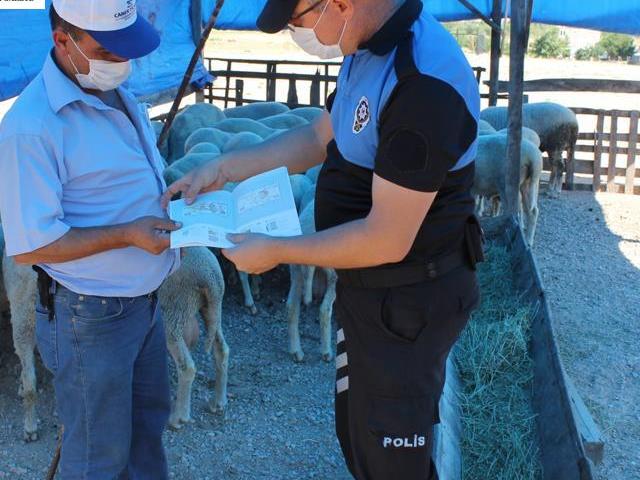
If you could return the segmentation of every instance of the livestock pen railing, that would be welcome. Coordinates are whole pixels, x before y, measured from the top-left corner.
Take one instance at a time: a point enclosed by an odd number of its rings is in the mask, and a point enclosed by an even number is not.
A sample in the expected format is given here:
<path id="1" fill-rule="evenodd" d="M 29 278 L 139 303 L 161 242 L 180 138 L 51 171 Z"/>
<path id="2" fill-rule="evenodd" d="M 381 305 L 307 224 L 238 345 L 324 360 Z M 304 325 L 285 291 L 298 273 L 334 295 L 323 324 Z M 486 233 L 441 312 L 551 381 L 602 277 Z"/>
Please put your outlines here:
<path id="1" fill-rule="evenodd" d="M 565 183 L 567 189 L 602 191 L 631 194 L 640 194 L 640 146 L 638 142 L 638 124 L 639 112 L 635 110 L 608 110 L 588 108 L 572 108 L 578 116 L 581 129 L 576 150 L 576 157 L 573 162 L 567 162 L 567 171 Z M 605 79 L 582 79 L 556 78 L 524 81 L 524 92 L 587 92 L 625 94 L 640 94 L 640 81 Z M 498 87 L 498 92 L 507 92 L 509 86 L 508 82 L 500 81 Z M 550 166 L 545 159 L 545 170 L 550 170 Z"/>
<path id="2" fill-rule="evenodd" d="M 324 106 L 328 97 L 335 87 L 341 62 L 322 62 L 213 58 L 204 58 L 208 69 L 215 78 L 214 82 L 206 87 L 204 93 L 204 100 L 210 103 L 219 102 L 221 107 L 226 108 L 231 105 L 236 106 L 263 101 L 280 101 L 292 107 L 303 106 Z M 486 69 L 482 67 L 475 67 L 474 71 L 479 85 Z"/>
<path id="3" fill-rule="evenodd" d="M 575 160 L 567 164 L 567 176 L 566 181 L 568 189 L 591 189 L 595 191 L 602 191 L 631 194 L 640 194 L 640 153 L 638 124 L 640 116 L 640 111 L 603 110 L 587 108 L 572 108 L 575 113 L 586 120 L 583 123 L 596 125 L 591 132 L 581 132 L 579 136 Z M 576 174 L 591 180 L 591 183 L 578 183 L 575 178 Z"/>

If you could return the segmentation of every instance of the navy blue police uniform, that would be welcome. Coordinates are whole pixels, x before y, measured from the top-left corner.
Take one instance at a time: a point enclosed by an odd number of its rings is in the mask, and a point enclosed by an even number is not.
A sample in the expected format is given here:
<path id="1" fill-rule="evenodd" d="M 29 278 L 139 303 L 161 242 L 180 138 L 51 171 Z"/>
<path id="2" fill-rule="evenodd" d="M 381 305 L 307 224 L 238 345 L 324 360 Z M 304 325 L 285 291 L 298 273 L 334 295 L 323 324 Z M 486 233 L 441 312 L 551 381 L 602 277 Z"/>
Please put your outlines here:
<path id="1" fill-rule="evenodd" d="M 478 86 L 472 70 L 455 40 L 423 7 L 421 0 L 407 0 L 374 36 L 344 61 L 336 87 L 328 102 L 335 138 L 327 147 L 327 157 L 318 179 L 315 208 L 317 230 L 321 230 L 366 217 L 371 210 L 373 173 L 406 189 L 438 193 L 407 256 L 402 262 L 369 268 L 340 270 L 336 306 L 338 329 L 336 392 L 336 432 L 349 469 L 356 479 L 438 479 L 431 457 L 434 424 L 439 423 L 438 404 L 443 389 L 447 356 L 480 299 L 474 265 L 481 259 L 481 230 L 474 215 L 474 200 L 470 192 L 474 177 L 474 160 L 477 149 L 477 128 L 480 106 Z"/>

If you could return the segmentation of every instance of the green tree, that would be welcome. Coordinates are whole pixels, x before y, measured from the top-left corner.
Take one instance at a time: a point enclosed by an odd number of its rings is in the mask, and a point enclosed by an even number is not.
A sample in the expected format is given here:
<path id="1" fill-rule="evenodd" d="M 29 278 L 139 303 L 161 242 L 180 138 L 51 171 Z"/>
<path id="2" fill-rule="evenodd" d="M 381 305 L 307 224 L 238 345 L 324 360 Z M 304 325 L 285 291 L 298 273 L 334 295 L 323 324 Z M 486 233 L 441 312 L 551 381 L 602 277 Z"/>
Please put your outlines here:
<path id="1" fill-rule="evenodd" d="M 559 27 L 548 27 L 534 40 L 529 52 L 534 56 L 546 58 L 566 58 L 570 56 L 570 47 L 568 38 L 560 33 Z"/>
<path id="2" fill-rule="evenodd" d="M 636 48 L 633 37 L 621 34 L 603 33 L 597 45 L 602 51 L 606 53 L 609 59 L 616 60 L 620 59 L 625 60 L 635 54 Z"/>

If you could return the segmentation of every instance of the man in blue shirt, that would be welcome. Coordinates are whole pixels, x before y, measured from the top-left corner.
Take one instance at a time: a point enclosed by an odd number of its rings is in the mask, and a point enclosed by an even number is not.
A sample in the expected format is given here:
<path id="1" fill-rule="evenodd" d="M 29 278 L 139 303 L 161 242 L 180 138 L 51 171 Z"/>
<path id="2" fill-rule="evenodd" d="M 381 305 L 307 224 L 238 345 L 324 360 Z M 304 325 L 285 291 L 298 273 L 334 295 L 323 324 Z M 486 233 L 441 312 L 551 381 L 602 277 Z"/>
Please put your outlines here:
<path id="1" fill-rule="evenodd" d="M 480 97 L 473 72 L 454 38 L 415 0 L 268 0 L 257 26 L 271 34 L 288 26 L 295 41 L 306 51 L 323 59 L 345 55 L 335 91 L 328 101 L 328 111 L 310 126 L 296 129 L 259 145 L 221 156 L 171 186 L 164 199 L 183 191 L 189 202 L 199 191 L 217 188 L 284 164 L 295 174 L 324 162 L 317 184 L 315 204 L 316 234 L 292 238 L 274 238 L 257 235 L 233 236 L 236 247 L 223 252 L 243 271 L 259 274 L 281 263 L 317 265 L 337 269 L 339 278 L 337 292 L 336 430 L 348 468 L 357 480 L 425 480 L 439 477 L 431 460 L 432 426 L 439 421 L 438 404 L 444 383 L 446 358 L 480 298 L 474 266 L 482 258 L 480 234 L 470 190 L 474 177 Z"/>
<path id="2" fill-rule="evenodd" d="M 37 345 L 46 367 L 53 373 L 58 411 L 64 430 L 60 475 L 64 479 L 167 478 L 167 466 L 161 438 L 170 411 L 165 337 L 155 292 L 179 262 L 179 253 L 169 250 L 168 232 L 179 227 L 167 219 L 159 200 L 166 187 L 162 177 L 163 161 L 155 145 L 155 136 L 146 111 L 121 85 L 130 73 L 130 59 L 144 56 L 156 49 L 161 39 L 151 25 L 137 14 L 135 0 L 54 0 L 50 12 L 54 46 L 40 74 L 28 85 L 0 124 L 0 207 L 7 254 L 19 263 L 39 266 L 40 285 L 50 284 L 37 301 L 36 329 Z"/>

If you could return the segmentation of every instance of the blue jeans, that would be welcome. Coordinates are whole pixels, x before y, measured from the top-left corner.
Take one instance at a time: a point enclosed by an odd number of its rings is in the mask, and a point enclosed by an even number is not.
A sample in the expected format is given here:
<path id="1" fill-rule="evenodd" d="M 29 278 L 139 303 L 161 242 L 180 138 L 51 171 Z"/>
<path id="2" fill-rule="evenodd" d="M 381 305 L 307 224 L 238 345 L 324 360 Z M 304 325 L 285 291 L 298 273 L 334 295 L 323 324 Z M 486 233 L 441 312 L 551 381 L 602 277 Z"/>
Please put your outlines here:
<path id="1" fill-rule="evenodd" d="M 162 480 L 168 478 L 167 464 L 162 437 L 170 413 L 170 402 L 165 331 L 157 301 L 152 295 L 133 298 L 106 298 L 79 295 L 59 286 L 55 295 L 54 319 L 49 321 L 48 311 L 36 302 L 36 333 L 38 349 L 46 368 L 53 373 L 58 415 L 64 429 L 59 478 L 66 480 L 140 480 L 145 479 Z"/>

